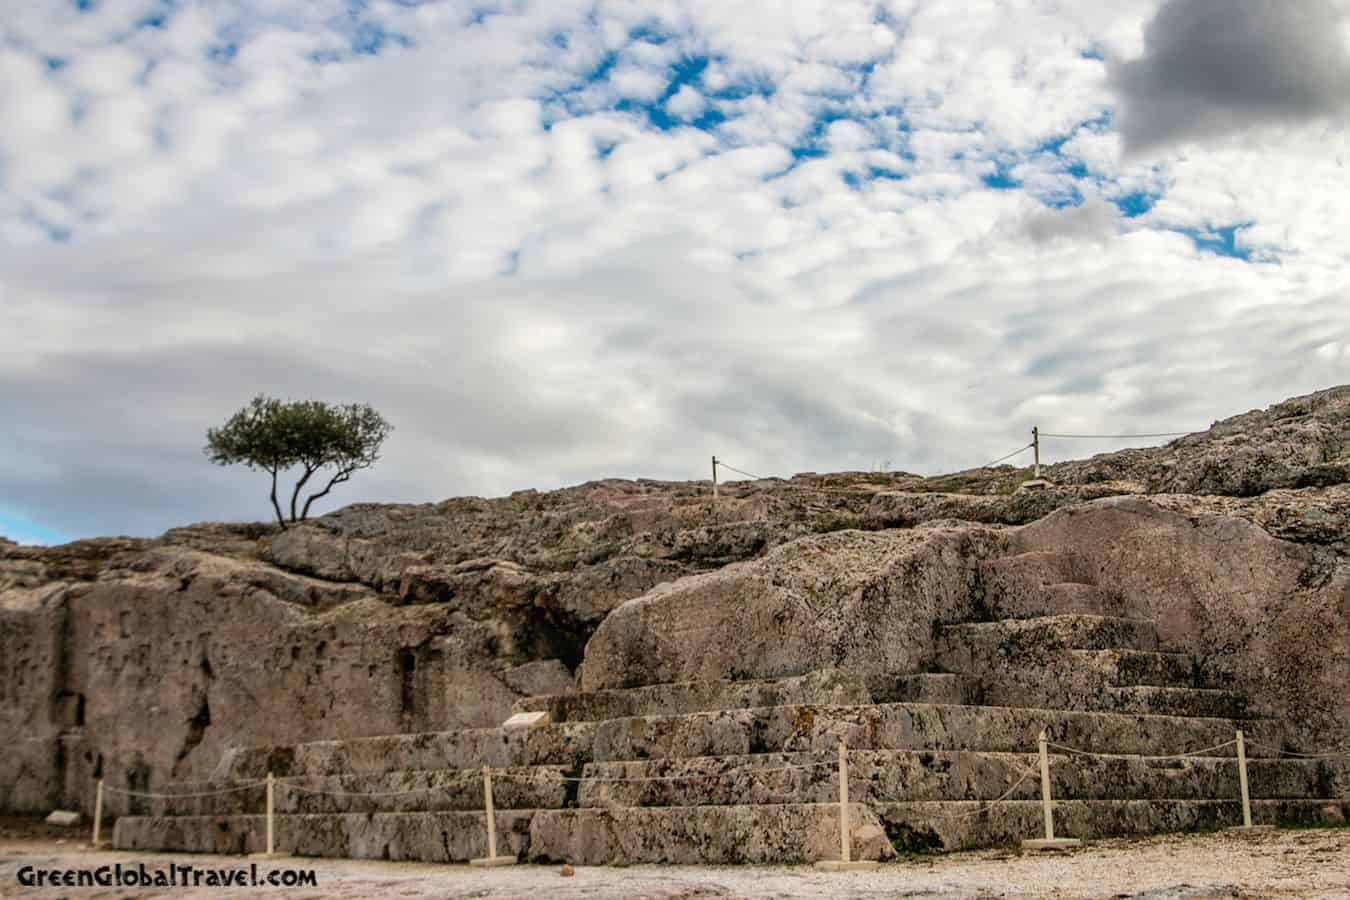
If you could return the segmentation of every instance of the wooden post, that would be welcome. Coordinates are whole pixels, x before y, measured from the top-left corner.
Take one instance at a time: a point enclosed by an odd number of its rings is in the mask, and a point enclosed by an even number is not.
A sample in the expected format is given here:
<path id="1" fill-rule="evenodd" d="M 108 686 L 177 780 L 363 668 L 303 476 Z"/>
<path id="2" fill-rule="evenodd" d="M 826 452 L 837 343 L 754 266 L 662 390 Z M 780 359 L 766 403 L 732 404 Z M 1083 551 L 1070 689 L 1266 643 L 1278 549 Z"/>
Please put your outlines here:
<path id="1" fill-rule="evenodd" d="M 1034 426 L 1032 430 L 1034 458 L 1034 479 L 1040 479 L 1039 438 L 1039 433 L 1038 426 Z"/>
<path id="2" fill-rule="evenodd" d="M 828 871 L 853 871 L 871 869 L 877 866 L 878 862 L 865 860 L 853 861 L 851 857 L 851 832 L 849 819 L 848 768 L 846 739 L 840 738 L 838 750 L 839 760 L 840 808 L 839 812 L 841 849 L 839 861 L 824 861 L 816 863 L 816 867 Z"/>
<path id="3" fill-rule="evenodd" d="M 841 858 L 846 865 L 851 859 L 851 846 L 848 813 L 848 781 L 846 741 L 841 738 L 839 745 L 840 819 Z"/>
<path id="4" fill-rule="evenodd" d="M 266 781 L 266 854 L 270 857 L 274 855 L 274 775 L 269 770 Z"/>
<path id="5" fill-rule="evenodd" d="M 1079 846 L 1082 842 L 1077 839 L 1054 837 L 1051 788 L 1048 755 L 1048 738 L 1047 733 L 1044 729 L 1039 733 L 1038 740 L 1044 831 L 1044 838 L 1022 841 L 1023 850 L 1041 851 L 1066 849 Z"/>
<path id="6" fill-rule="evenodd" d="M 1252 828 L 1247 766 L 1245 752 L 1244 734 L 1240 729 L 1236 731 L 1236 743 L 1243 814 L 1243 828 Z"/>
<path id="7" fill-rule="evenodd" d="M 715 501 L 718 499 L 719 493 L 717 473 L 717 460 L 715 454 L 712 458 L 712 475 L 713 497 Z"/>
<path id="8" fill-rule="evenodd" d="M 100 777 L 97 782 L 93 827 L 92 838 L 92 845 L 94 849 L 99 849 L 100 845 L 100 834 L 104 792 L 104 779 Z"/>
<path id="9" fill-rule="evenodd" d="M 496 866 L 513 865 L 517 862 L 514 857 L 497 857 L 496 845 L 495 815 L 490 768 L 486 765 L 482 767 L 484 782 L 484 791 L 488 844 L 488 857 L 470 860 L 470 864 L 476 866 Z"/>
<path id="10" fill-rule="evenodd" d="M 496 845 L 495 822 L 495 813 L 493 799 L 490 768 L 485 765 L 483 769 L 485 796 L 485 806 L 487 823 L 488 845 L 488 858 L 493 859 L 497 858 Z"/>
<path id="11" fill-rule="evenodd" d="M 1046 731 L 1042 730 L 1038 737 L 1044 828 L 1044 836 L 1047 841 L 1052 841 L 1054 837 L 1053 828 L 1053 818 L 1048 757 L 1048 741 Z"/>

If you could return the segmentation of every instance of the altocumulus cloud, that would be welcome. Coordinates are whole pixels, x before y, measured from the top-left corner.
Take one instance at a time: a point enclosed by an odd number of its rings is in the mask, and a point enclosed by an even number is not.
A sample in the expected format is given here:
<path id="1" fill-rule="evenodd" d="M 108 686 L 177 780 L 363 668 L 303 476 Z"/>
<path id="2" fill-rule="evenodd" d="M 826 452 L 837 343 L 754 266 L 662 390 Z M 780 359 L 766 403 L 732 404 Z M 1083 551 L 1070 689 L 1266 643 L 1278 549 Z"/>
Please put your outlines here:
<path id="1" fill-rule="evenodd" d="M 1132 1 L 1067 7 L 1011 0 L 964 5 L 898 0 L 439 3 L 247 2 L 184 5 L 137 0 L 17 5 L 0 28 L 0 531 L 40 541 L 110 532 L 148 534 L 188 520 L 262 517 L 256 478 L 209 466 L 200 453 L 204 432 L 257 392 L 373 402 L 397 425 L 382 463 L 331 499 L 417 501 L 558 485 L 601 476 L 702 477 L 710 452 L 763 474 L 891 465 L 929 473 L 979 464 L 1022 444 L 1031 425 L 1095 432 L 1203 427 L 1215 418 L 1350 378 L 1342 214 L 1350 200 L 1344 120 L 1329 79 L 1344 67 L 1345 22 L 1333 5 Z M 1219 6 L 1237 27 L 1231 41 L 1265 76 L 1235 70 L 1209 31 Z M 1248 126 L 1276 122 L 1285 128 L 1259 141 L 1237 140 Z M 1052 459 L 1111 447 L 1048 447 Z"/>

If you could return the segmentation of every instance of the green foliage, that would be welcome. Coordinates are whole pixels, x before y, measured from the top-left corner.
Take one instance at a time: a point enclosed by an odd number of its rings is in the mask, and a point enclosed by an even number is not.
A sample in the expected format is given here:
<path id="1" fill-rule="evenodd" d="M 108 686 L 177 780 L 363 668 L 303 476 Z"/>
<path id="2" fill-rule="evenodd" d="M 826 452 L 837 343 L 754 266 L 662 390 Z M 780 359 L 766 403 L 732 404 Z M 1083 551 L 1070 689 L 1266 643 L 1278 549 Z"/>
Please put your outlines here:
<path id="1" fill-rule="evenodd" d="M 271 499 L 278 522 L 284 529 L 288 524 L 276 497 L 278 473 L 296 466 L 303 470 L 292 492 L 289 522 L 304 521 L 313 502 L 329 493 L 335 485 L 347 481 L 355 471 L 372 466 L 378 458 L 379 449 L 392 428 L 380 414 L 367 404 L 331 405 L 317 400 L 285 402 L 260 394 L 219 428 L 208 429 L 205 452 L 210 461 L 219 465 L 242 464 L 251 469 L 269 472 L 272 482 Z M 298 514 L 296 509 L 300 492 L 315 474 L 326 468 L 333 472 L 326 487 L 309 496 Z"/>

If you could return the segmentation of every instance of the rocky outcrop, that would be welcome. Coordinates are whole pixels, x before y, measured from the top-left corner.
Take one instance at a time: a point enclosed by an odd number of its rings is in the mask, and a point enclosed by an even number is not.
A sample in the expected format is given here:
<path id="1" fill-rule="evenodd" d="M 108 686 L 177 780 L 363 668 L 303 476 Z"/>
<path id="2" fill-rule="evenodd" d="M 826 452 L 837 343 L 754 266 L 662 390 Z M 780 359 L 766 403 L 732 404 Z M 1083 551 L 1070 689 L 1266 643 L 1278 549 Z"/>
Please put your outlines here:
<path id="1" fill-rule="evenodd" d="M 1228 515 L 1178 511 L 1186 505 L 1173 494 L 1162 504 L 1143 497 L 1110 498 L 1066 508 L 1018 528 L 928 527 L 874 533 L 848 532 L 798 539 L 756 560 L 654 589 L 611 613 L 587 646 L 580 687 L 591 691 L 686 680 L 777 678 L 831 666 L 869 681 L 891 674 L 945 669 L 937 627 L 963 622 L 1075 612 L 1157 622 L 1161 648 L 1195 658 L 1202 684 L 1242 691 L 1262 713 L 1297 723 L 1296 734 L 1308 746 L 1337 746 L 1350 741 L 1350 703 L 1337 685 L 1350 682 L 1350 567 L 1331 547 L 1283 541 L 1253 523 L 1270 504 L 1228 502 Z M 1011 670 L 1036 662 L 1034 680 L 1045 679 L 1045 654 L 1063 645 L 1039 631 L 1016 645 L 1000 644 L 994 665 Z M 1033 697 L 1034 684 L 1026 684 L 1015 705 L 1065 705 Z"/>
<path id="2" fill-rule="evenodd" d="M 944 671 L 943 626 L 1072 610 L 1149 618 L 1166 646 L 1195 660 L 1208 690 L 1236 689 L 1258 709 L 1292 722 L 1289 740 L 1309 750 L 1345 742 L 1350 714 L 1342 693 L 1347 661 L 1350 388 L 1337 388 L 1238 416 L 1170 444 L 1048 466 L 1049 489 L 1019 492 L 1027 470 L 1004 466 L 930 478 L 900 473 L 842 473 L 724 484 L 715 504 L 708 483 L 603 480 L 560 491 L 417 505 L 354 505 L 282 533 L 267 525 L 195 525 L 152 539 L 106 538 L 41 549 L 0 542 L 0 730 L 16 738 L 0 762 L 0 810 L 88 809 L 93 776 L 139 791 L 205 776 L 235 747 L 492 726 L 532 696 L 540 709 L 620 709 L 627 699 L 559 701 L 570 694 L 730 679 L 793 679 L 792 702 L 908 699 L 978 702 L 981 674 Z M 1068 658 L 1044 659 L 1066 678 L 1064 704 L 1114 688 Z M 664 689 L 673 702 L 703 702 L 707 688 Z M 778 687 L 713 691 L 738 704 Z M 838 674 L 841 693 L 832 696 L 810 678 L 823 670 Z"/>

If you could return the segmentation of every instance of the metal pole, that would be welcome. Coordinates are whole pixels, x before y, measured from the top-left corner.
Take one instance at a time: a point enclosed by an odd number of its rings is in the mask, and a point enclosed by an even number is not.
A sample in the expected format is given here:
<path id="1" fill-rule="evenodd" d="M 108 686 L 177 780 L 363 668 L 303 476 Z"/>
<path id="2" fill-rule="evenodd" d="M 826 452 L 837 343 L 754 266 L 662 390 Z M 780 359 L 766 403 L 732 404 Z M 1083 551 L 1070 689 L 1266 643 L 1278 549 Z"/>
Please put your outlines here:
<path id="1" fill-rule="evenodd" d="M 848 781 L 846 741 L 841 738 L 839 745 L 840 810 L 841 860 L 845 863 L 850 862 L 851 856 L 850 836 L 848 810 Z"/>
<path id="2" fill-rule="evenodd" d="M 99 847 L 104 791 L 104 778 L 99 778 L 97 782 L 95 806 L 92 839 L 92 844 L 94 849 L 98 849 Z"/>
<path id="3" fill-rule="evenodd" d="M 1039 752 L 1041 776 L 1043 814 L 1044 822 L 1045 840 L 1054 840 L 1051 792 L 1050 782 L 1046 731 L 1042 730 L 1039 735 Z"/>
<path id="4" fill-rule="evenodd" d="M 1034 456 L 1034 479 L 1040 479 L 1039 436 L 1038 425 L 1032 428 Z"/>
<path id="5" fill-rule="evenodd" d="M 266 852 L 269 857 L 274 854 L 274 778 L 273 773 L 269 770 L 266 781 Z"/>
<path id="6" fill-rule="evenodd" d="M 488 838 L 488 859 L 495 859 L 497 855 L 496 848 L 495 817 L 491 781 L 490 768 L 484 764 L 483 769 L 485 797 L 485 804 Z"/>
<path id="7" fill-rule="evenodd" d="M 714 500 L 718 499 L 719 494 L 717 474 L 717 460 L 715 454 L 712 458 L 712 474 L 713 496 Z"/>
<path id="8" fill-rule="evenodd" d="M 1243 826 L 1251 829 L 1252 824 L 1245 745 L 1243 733 L 1240 729 L 1236 731 L 1236 743 L 1239 768 L 1239 775 L 1243 813 Z"/>

